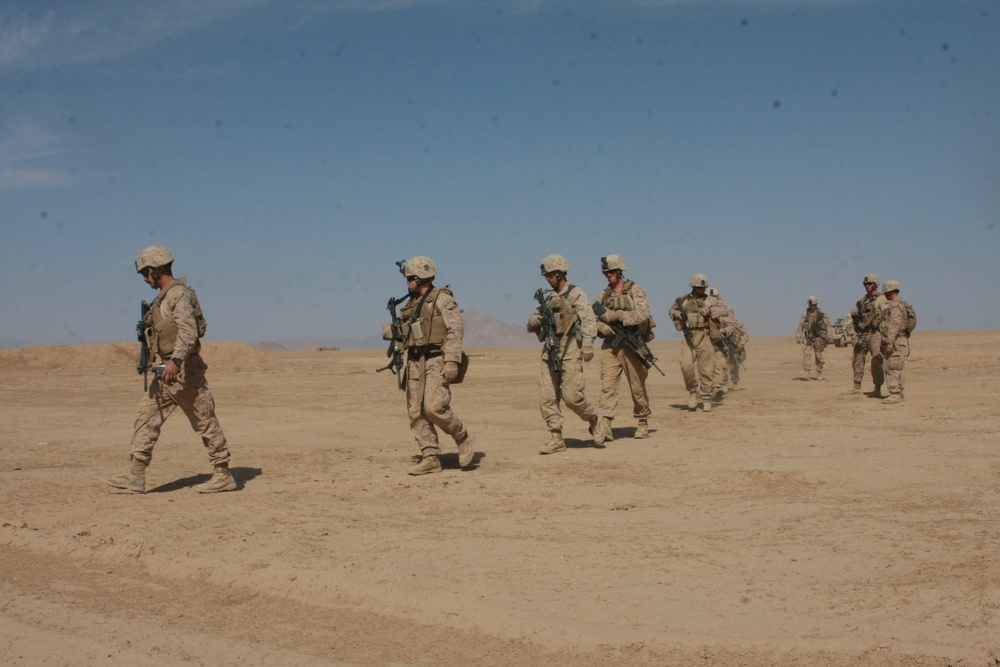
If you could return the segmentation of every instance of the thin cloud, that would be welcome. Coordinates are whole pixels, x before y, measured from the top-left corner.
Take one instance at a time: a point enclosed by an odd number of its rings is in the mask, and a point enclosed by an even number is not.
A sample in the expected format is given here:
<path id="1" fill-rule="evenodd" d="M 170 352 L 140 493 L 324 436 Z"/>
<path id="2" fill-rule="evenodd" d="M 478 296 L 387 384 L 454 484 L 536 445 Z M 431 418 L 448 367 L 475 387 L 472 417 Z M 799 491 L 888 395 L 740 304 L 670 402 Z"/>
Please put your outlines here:
<path id="1" fill-rule="evenodd" d="M 94 2 L 66 3 L 56 8 L 37 7 L 43 3 L 22 3 L 15 9 L 6 9 L 0 12 L 0 68 L 29 70 L 36 68 L 105 61 L 128 54 L 168 38 L 175 34 L 194 30 L 249 8 L 266 4 L 265 0 L 183 0 L 152 3 L 123 3 L 98 0 Z"/>
<path id="2" fill-rule="evenodd" d="M 48 159 L 75 150 L 73 143 L 44 130 L 29 122 L 20 122 L 4 130 L 0 135 L 0 189 L 6 190 L 66 185 L 75 182 L 75 177 L 66 170 L 38 165 Z"/>

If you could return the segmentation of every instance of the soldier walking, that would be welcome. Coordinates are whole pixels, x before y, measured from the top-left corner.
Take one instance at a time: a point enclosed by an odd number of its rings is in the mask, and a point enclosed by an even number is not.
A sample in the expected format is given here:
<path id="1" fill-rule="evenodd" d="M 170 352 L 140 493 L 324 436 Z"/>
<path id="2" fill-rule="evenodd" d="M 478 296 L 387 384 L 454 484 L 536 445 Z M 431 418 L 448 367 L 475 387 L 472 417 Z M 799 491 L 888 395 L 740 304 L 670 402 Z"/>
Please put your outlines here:
<path id="1" fill-rule="evenodd" d="M 669 311 L 669 315 L 674 322 L 677 330 L 684 333 L 681 349 L 680 364 L 685 385 L 689 395 L 688 410 L 696 410 L 700 402 L 703 412 L 710 412 L 712 408 L 712 392 L 714 380 L 716 348 L 714 342 L 722 337 L 723 320 L 729 312 L 716 297 L 707 296 L 708 280 L 705 274 L 694 274 L 690 282 L 691 292 L 676 299 Z"/>
<path id="2" fill-rule="evenodd" d="M 875 274 L 868 274 L 862 279 L 866 294 L 856 304 L 857 315 L 854 324 L 857 334 L 852 357 L 854 387 L 849 393 L 860 395 L 867 356 L 871 354 L 871 373 L 874 389 L 871 395 L 876 397 L 881 395 L 881 387 L 884 381 L 883 359 L 881 348 L 881 336 L 879 328 L 881 320 L 887 301 L 884 295 L 878 291 L 879 277 Z"/>
<path id="3" fill-rule="evenodd" d="M 593 342 L 596 335 L 596 318 L 585 292 L 577 286 L 568 284 L 569 263 L 562 255 L 554 254 L 544 258 L 541 264 L 541 273 L 552 290 L 546 295 L 535 295 L 542 300 L 528 321 L 526 330 L 539 335 L 540 340 L 552 341 L 543 346 L 539 376 L 540 410 L 550 433 L 549 441 L 539 449 L 539 454 L 550 454 L 567 450 L 563 435 L 564 419 L 559 405 L 561 399 L 572 412 L 588 423 L 595 447 L 603 448 L 604 434 L 600 428 L 598 414 L 585 396 L 583 364 L 594 357 Z"/>
<path id="4" fill-rule="evenodd" d="M 107 485 L 117 490 L 138 493 L 145 493 L 145 474 L 165 420 L 180 406 L 195 431 L 201 438 L 213 467 L 213 474 L 210 480 L 195 487 L 198 493 L 215 493 L 235 490 L 237 485 L 229 470 L 230 454 L 225 436 L 215 413 L 215 403 L 204 376 L 207 366 L 199 354 L 206 323 L 194 290 L 187 286 L 186 278 L 175 279 L 172 274 L 173 255 L 163 246 L 150 246 L 140 252 L 135 263 L 136 269 L 148 286 L 159 292 L 148 308 L 144 308 L 143 334 L 147 348 L 157 355 L 164 366 L 162 372 L 155 375 L 137 409 L 128 472 L 104 480 Z M 149 367 L 138 369 L 145 373 Z"/>
<path id="5" fill-rule="evenodd" d="M 450 405 L 451 396 L 450 385 L 460 380 L 464 326 L 461 312 L 449 286 L 437 288 L 433 285 L 437 267 L 429 257 L 418 255 L 400 266 L 406 282 L 409 299 L 400 312 L 400 333 L 406 353 L 405 372 L 406 401 L 411 430 L 421 453 L 421 460 L 408 470 L 409 476 L 441 472 L 440 449 L 437 428 L 452 437 L 458 448 L 460 468 L 466 469 L 472 465 L 474 458 L 474 439 Z"/>
<path id="6" fill-rule="evenodd" d="M 612 424 L 618 403 L 618 389 L 622 375 L 626 379 L 633 402 L 633 415 L 638 421 L 633 437 L 637 439 L 647 438 L 649 434 L 648 421 L 651 413 L 646 386 L 648 368 L 633 351 L 622 343 L 616 350 L 611 343 L 617 334 L 611 325 L 618 322 L 620 327 L 626 327 L 646 343 L 652 340 L 654 323 L 650 313 L 647 297 L 643 289 L 631 280 L 626 280 L 623 275 L 626 265 L 620 255 L 610 255 L 601 258 L 601 269 L 608 281 L 608 286 L 597 294 L 596 301 L 606 309 L 597 320 L 597 335 L 603 339 L 600 356 L 602 391 L 598 410 L 601 418 L 600 428 L 606 443 L 613 440 Z"/>

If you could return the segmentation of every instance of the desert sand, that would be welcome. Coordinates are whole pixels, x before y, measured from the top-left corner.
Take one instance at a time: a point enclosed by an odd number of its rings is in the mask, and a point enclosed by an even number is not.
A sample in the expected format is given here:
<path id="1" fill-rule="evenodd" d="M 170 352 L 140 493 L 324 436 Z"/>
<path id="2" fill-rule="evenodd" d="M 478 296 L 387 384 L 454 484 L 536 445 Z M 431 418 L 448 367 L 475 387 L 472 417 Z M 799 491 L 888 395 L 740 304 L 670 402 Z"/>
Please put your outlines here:
<path id="1" fill-rule="evenodd" d="M 414 478 L 405 474 L 416 452 L 394 376 L 373 370 L 386 362 L 381 351 L 265 352 L 237 343 L 205 343 L 208 377 L 230 445 L 239 491 L 206 496 L 191 491 L 211 472 L 204 450 L 180 412 L 169 421 L 155 452 L 144 495 L 111 494 L 100 479 L 124 470 L 142 380 L 132 367 L 136 343 L 0 351 L 0 665 L 728 665 L 998 665 L 1000 657 L 1000 332 L 918 332 L 913 334 L 906 402 L 895 407 L 845 392 L 851 386 L 849 349 L 827 348 L 827 381 L 801 380 L 801 353 L 790 337 L 753 338 L 742 385 L 709 414 L 689 412 L 677 362 L 679 341 L 651 344 L 667 377 L 651 373 L 652 436 L 634 441 L 630 399 L 622 398 L 608 448 L 594 449 L 582 421 L 567 415 L 568 452 L 551 456 L 536 454 L 548 437 L 537 407 L 538 350 L 471 349 L 469 377 L 453 390 L 453 406 L 477 437 L 475 468 L 458 470 L 454 442 L 446 441 L 443 473 Z M 598 364 L 586 366 L 589 396 L 598 400 Z"/>

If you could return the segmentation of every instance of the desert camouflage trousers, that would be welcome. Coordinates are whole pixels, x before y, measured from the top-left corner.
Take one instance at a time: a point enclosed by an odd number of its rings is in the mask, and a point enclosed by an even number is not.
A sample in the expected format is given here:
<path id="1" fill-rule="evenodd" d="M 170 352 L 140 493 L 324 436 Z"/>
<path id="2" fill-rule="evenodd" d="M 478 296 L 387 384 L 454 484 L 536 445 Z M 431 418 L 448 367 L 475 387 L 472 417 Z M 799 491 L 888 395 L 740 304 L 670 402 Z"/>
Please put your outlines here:
<path id="1" fill-rule="evenodd" d="M 585 386 L 582 355 L 579 344 L 571 340 L 565 354 L 562 358 L 562 371 L 558 374 L 552 373 L 546 360 L 541 361 L 539 378 L 540 408 L 541 414 L 550 431 L 562 431 L 564 422 L 563 415 L 560 408 L 560 400 L 564 401 L 568 408 L 586 422 L 597 417 L 597 413 L 584 394 Z"/>
<path id="2" fill-rule="evenodd" d="M 877 330 L 860 333 L 853 349 L 853 380 L 855 385 L 860 385 L 864 377 L 864 372 L 867 355 L 871 353 L 871 375 L 874 385 L 881 386 L 884 382 L 883 359 L 881 349 L 881 335 Z"/>
<path id="3" fill-rule="evenodd" d="M 623 374 L 630 390 L 633 403 L 633 416 L 639 418 L 648 418 L 651 414 L 646 386 L 648 371 L 636 355 L 623 345 L 619 350 L 614 350 L 606 340 L 602 345 L 600 355 L 602 388 L 599 406 L 599 415 L 613 420 L 618 404 L 618 388 Z"/>
<path id="4" fill-rule="evenodd" d="M 697 393 L 700 399 L 710 399 L 715 379 L 715 361 L 717 349 L 712 343 L 706 331 L 694 331 L 695 346 L 688 342 L 687 338 L 682 339 L 681 348 L 680 364 L 686 389 L 690 393 Z"/>
<path id="5" fill-rule="evenodd" d="M 825 339 L 816 337 L 811 341 L 804 342 L 802 347 L 803 351 L 803 370 L 807 375 L 815 367 L 816 371 L 821 372 L 824 368 L 824 358 L 823 354 L 828 342 Z"/>
<path id="6" fill-rule="evenodd" d="M 884 370 L 886 385 L 889 394 L 897 394 L 902 393 L 905 387 L 905 362 L 909 354 L 908 338 L 904 336 L 897 336 L 893 353 L 885 359 L 884 366 Z"/>
<path id="7" fill-rule="evenodd" d="M 462 421 L 450 407 L 451 395 L 450 386 L 444 376 L 444 360 L 442 356 L 428 358 L 418 357 L 410 359 L 408 354 L 406 373 L 406 400 L 411 432 L 423 456 L 437 456 L 441 454 L 437 430 L 439 428 L 458 442 L 466 437 L 466 430 Z"/>
<path id="8" fill-rule="evenodd" d="M 206 364 L 198 354 L 192 354 L 184 361 L 178 381 L 169 386 L 159 378 L 153 378 L 146 395 L 141 401 L 137 409 L 131 446 L 133 458 L 148 465 L 164 424 L 168 417 L 180 406 L 194 430 L 201 438 L 213 466 L 229 462 L 230 456 L 226 439 L 215 413 L 214 398 L 209 390 L 205 376 Z"/>

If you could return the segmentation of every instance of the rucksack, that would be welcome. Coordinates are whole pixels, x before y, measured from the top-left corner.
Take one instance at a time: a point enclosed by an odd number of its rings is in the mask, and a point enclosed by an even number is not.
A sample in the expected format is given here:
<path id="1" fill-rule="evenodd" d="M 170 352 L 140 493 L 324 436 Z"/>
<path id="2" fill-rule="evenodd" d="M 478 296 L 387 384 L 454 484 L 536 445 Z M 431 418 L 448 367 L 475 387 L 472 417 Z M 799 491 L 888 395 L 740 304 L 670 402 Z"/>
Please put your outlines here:
<path id="1" fill-rule="evenodd" d="M 911 304 L 910 304 L 904 300 L 901 300 L 907 315 L 907 330 L 906 335 L 909 336 L 916 327 L 917 320 L 915 311 Z"/>

